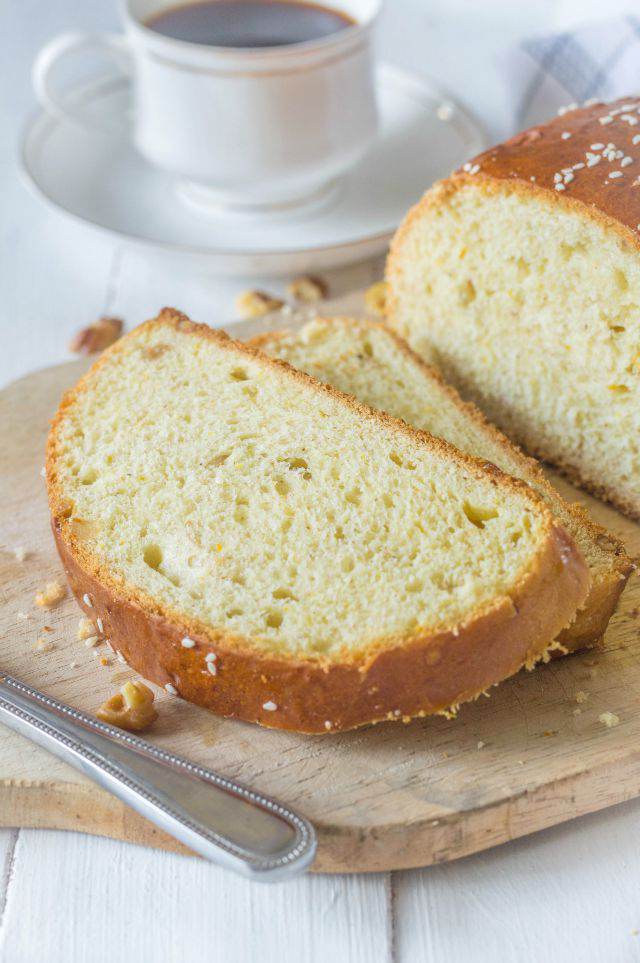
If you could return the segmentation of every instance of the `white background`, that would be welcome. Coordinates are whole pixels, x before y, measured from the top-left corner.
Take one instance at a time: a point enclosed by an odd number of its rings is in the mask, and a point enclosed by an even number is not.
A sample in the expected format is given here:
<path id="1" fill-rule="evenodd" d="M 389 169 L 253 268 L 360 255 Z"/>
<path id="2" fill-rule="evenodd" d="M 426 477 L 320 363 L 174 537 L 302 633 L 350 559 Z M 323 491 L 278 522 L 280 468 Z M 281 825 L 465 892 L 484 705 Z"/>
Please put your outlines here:
<path id="1" fill-rule="evenodd" d="M 637 855 L 640 830 L 640 802 L 634 802 L 449 865 L 420 871 L 349 877 L 311 877 L 269 888 L 248 884 L 205 863 L 73 833 L 0 830 L 0 959 L 5 963 L 213 961 L 223 963 L 286 961 L 348 963 L 519 961 L 624 963 L 640 959 L 640 874 Z M 45 210 L 20 183 L 16 161 L 18 134 L 34 103 L 28 72 L 37 48 L 53 33 L 69 28 L 116 29 L 115 5 L 109 0 L 4 0 L 0 11 L 0 386 L 28 371 L 65 360 L 70 334 L 104 312 L 118 313 L 132 325 L 155 313 L 161 305 L 173 303 L 202 321 L 225 323 L 233 317 L 233 297 L 246 283 L 190 274 L 183 265 L 160 264 Z M 495 140 L 509 133 L 509 100 L 495 58 L 522 36 L 633 7 L 626 3 L 558 0 L 388 0 L 379 35 L 380 54 L 390 61 L 433 75 L 477 113 Z M 331 280 L 334 293 L 365 285 L 380 272 L 377 264 L 334 273 Z"/>

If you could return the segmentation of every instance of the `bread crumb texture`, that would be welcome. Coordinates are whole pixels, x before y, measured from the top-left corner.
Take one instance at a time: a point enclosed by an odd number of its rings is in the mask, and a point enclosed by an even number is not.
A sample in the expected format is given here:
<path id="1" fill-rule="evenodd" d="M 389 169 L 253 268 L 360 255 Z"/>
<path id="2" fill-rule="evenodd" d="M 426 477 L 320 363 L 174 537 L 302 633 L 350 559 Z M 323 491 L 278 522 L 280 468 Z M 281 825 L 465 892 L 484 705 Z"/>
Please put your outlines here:
<path id="1" fill-rule="evenodd" d="M 459 625 L 516 589 L 548 542 L 551 518 L 530 492 L 438 444 L 368 412 L 219 336 L 193 336 L 174 324 L 153 322 L 117 343 L 65 400 L 50 437 L 48 471 L 51 503 L 62 535 L 86 570 L 132 599 L 157 600 L 185 626 L 213 627 L 228 639 L 248 639 L 264 651 L 339 658 L 379 642 Z"/>
<path id="2" fill-rule="evenodd" d="M 465 397 L 475 400 L 489 417 L 532 453 L 545 457 L 634 515 L 640 515 L 640 387 L 638 306 L 640 302 L 640 261 L 636 245 L 587 205 L 562 201 L 554 191 L 479 176 L 458 176 L 433 188 L 399 231 L 388 266 L 392 323 L 417 351 L 435 362 Z"/>
<path id="3" fill-rule="evenodd" d="M 434 368 L 426 364 L 390 331 L 379 324 L 345 317 L 317 318 L 298 331 L 257 337 L 256 343 L 262 350 L 355 397 L 369 406 L 385 411 L 409 424 L 446 440 L 461 450 L 496 465 L 505 472 L 526 482 L 537 490 L 575 541 L 589 566 L 593 580 L 593 602 L 588 601 L 571 632 L 563 641 L 570 650 L 581 644 L 591 644 L 605 628 L 630 568 L 630 562 L 617 539 L 598 526 L 591 525 L 584 510 L 566 503 L 547 481 L 538 464 L 515 447 L 472 406 L 464 404 L 456 391 L 446 384 Z"/>

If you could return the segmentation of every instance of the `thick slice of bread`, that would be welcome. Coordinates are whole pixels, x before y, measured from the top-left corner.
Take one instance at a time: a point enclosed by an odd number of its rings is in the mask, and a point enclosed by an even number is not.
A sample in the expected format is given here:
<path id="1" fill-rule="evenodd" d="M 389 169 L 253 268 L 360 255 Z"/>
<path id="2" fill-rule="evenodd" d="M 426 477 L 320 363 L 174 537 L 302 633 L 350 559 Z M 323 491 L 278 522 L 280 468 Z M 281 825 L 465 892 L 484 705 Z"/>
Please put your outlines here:
<path id="1" fill-rule="evenodd" d="M 88 615 L 101 618 L 104 632 L 133 667 L 184 697 L 223 714 L 272 726 L 310 732 L 336 731 L 388 718 L 405 718 L 452 708 L 542 656 L 585 599 L 591 579 L 574 542 L 535 493 L 519 481 L 288 366 L 167 309 L 110 348 L 63 401 L 50 432 L 47 460 L 47 480 L 56 542 L 72 588 Z"/>
<path id="2" fill-rule="evenodd" d="M 451 382 L 528 451 L 558 465 L 569 477 L 640 519 L 640 193 L 639 98 L 571 111 L 543 126 L 525 132 L 477 157 L 447 180 L 433 187 L 408 215 L 394 239 L 388 263 L 390 324 L 417 350 L 435 362 Z"/>
<path id="3" fill-rule="evenodd" d="M 489 422 L 473 404 L 463 402 L 455 389 L 448 385 L 436 369 L 428 365 L 397 336 L 381 325 L 347 318 L 313 320 L 300 331 L 262 335 L 250 342 L 269 354 L 283 360 L 379 409 L 446 440 L 463 451 L 494 463 L 505 472 L 525 481 L 540 493 L 563 526 L 571 535 L 588 563 L 592 578 L 591 591 L 576 618 L 559 636 L 559 642 L 569 651 L 595 643 L 602 637 L 632 568 L 632 564 L 619 540 L 600 526 L 593 523 L 581 507 L 567 504 L 547 481 L 539 465 L 526 456 Z"/>

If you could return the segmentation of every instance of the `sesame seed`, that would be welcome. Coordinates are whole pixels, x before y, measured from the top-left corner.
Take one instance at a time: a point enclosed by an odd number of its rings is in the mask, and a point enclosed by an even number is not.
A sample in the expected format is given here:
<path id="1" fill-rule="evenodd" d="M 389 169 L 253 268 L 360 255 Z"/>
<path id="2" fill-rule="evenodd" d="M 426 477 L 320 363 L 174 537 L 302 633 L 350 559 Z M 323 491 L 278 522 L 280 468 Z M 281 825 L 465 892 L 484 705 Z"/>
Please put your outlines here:
<path id="1" fill-rule="evenodd" d="M 564 191 L 565 189 L 565 185 L 561 183 L 556 183 L 555 185 L 555 189 L 558 191 Z"/>
<path id="2" fill-rule="evenodd" d="M 564 140 L 570 139 L 572 135 L 571 134 L 570 132 L 565 132 L 567 131 L 563 132 L 562 131 L 561 138 Z"/>
<path id="3" fill-rule="evenodd" d="M 587 167 L 590 168 L 597 165 L 601 160 L 601 155 L 595 154 L 588 152 L 586 154 L 587 162 Z"/>
<path id="4" fill-rule="evenodd" d="M 614 171 L 609 174 L 609 178 L 614 179 L 614 178 L 618 178 L 623 176 L 623 172 L 621 171 Z"/>
<path id="5" fill-rule="evenodd" d="M 436 112 L 438 118 L 443 121 L 447 121 L 450 120 L 453 114 L 453 106 L 445 103 L 440 105 L 437 109 Z"/>
<path id="6" fill-rule="evenodd" d="M 570 171 L 564 174 L 564 182 L 565 184 L 571 182 L 574 178 L 575 175 Z"/>
<path id="7" fill-rule="evenodd" d="M 638 124 L 638 118 L 630 114 L 622 114 L 619 119 L 627 123 L 631 126 L 634 126 Z"/>
<path id="8" fill-rule="evenodd" d="M 328 720 L 326 720 L 324 724 L 324 726 L 326 730 L 330 730 L 332 727 L 332 722 Z"/>
<path id="9" fill-rule="evenodd" d="M 84 642 L 85 647 L 90 648 L 95 648 L 100 642 L 100 638 L 96 635 L 92 635 L 85 639 Z"/>
<path id="10" fill-rule="evenodd" d="M 196 644 L 195 641 L 187 636 L 185 636 L 181 641 L 181 645 L 185 648 L 189 649 L 195 647 Z"/>
<path id="11" fill-rule="evenodd" d="M 100 633 L 103 633 L 104 629 L 103 628 L 103 623 L 101 618 L 97 618 L 96 623 L 96 625 Z"/>
<path id="12" fill-rule="evenodd" d="M 599 103 L 598 99 L 594 97 L 588 99 L 584 101 L 583 106 L 586 107 L 592 106 L 598 103 Z"/>
<path id="13" fill-rule="evenodd" d="M 265 702 L 262 707 L 265 711 L 276 711 L 278 707 L 277 708 L 277 704 L 270 700 L 266 702 Z"/>
<path id="14" fill-rule="evenodd" d="M 629 156 L 625 156 L 621 161 L 620 166 L 623 167 L 629 166 L 633 161 L 631 157 Z"/>
<path id="15" fill-rule="evenodd" d="M 609 116 L 607 116 L 599 118 L 599 123 L 604 126 L 609 124 L 613 122 L 613 117 Z"/>
<path id="16" fill-rule="evenodd" d="M 40 475 L 42 478 L 46 478 L 46 468 L 43 466 L 40 470 Z"/>
<path id="17" fill-rule="evenodd" d="M 558 116 L 562 116 L 567 113 L 577 109 L 578 105 L 574 102 L 573 102 L 565 106 L 561 106 L 558 110 Z"/>
<path id="18" fill-rule="evenodd" d="M 207 663 L 214 662 L 217 660 L 217 654 L 213 652 L 210 652 L 205 655 L 205 660 Z"/>
<path id="19" fill-rule="evenodd" d="M 164 687 L 167 692 L 172 695 L 177 695 L 178 693 L 176 688 L 173 684 L 169 683 L 165 683 Z"/>
<path id="20" fill-rule="evenodd" d="M 635 134 L 632 139 L 632 143 L 633 145 L 637 145 L 640 141 L 640 134 Z"/>
<path id="21" fill-rule="evenodd" d="M 82 600 L 84 604 L 88 607 L 93 607 L 92 602 L 89 595 L 85 593 L 83 596 Z"/>
<path id="22" fill-rule="evenodd" d="M 595 143 L 591 145 L 591 150 L 594 151 L 602 150 L 605 146 L 603 143 Z"/>
<path id="23" fill-rule="evenodd" d="M 210 674 L 214 676 L 217 675 L 217 668 L 214 662 L 210 661 L 209 661 L 205 663 Z"/>
<path id="24" fill-rule="evenodd" d="M 574 164 L 572 169 L 575 171 L 578 170 L 585 168 L 585 164 L 581 162 L 578 163 Z"/>

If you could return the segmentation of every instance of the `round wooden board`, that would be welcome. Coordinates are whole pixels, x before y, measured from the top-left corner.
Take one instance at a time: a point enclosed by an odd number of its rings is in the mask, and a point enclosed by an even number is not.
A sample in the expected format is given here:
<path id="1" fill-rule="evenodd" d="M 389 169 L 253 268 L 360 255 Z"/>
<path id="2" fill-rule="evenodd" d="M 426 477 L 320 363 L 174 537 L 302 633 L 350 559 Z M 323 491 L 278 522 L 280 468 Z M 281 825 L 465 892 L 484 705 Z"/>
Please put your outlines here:
<path id="1" fill-rule="evenodd" d="M 582 653 L 521 674 L 494 690 L 491 697 L 463 707 L 455 721 L 435 717 L 408 724 L 387 724 L 341 735 L 310 737 L 267 730 L 218 717 L 159 691 L 159 718 L 151 740 L 291 804 L 313 821 L 320 837 L 315 871 L 373 871 L 421 866 L 460 857 L 640 794 L 640 670 L 638 632 L 639 582 L 634 577 L 610 626 L 603 650 Z M 52 610 L 36 608 L 33 598 L 48 580 L 62 576 L 51 538 L 41 469 L 48 422 L 64 390 L 73 384 L 88 363 L 77 362 L 32 374 L 0 393 L 0 567 L 2 668 L 62 700 L 91 712 L 133 672 L 113 659 L 107 648 L 92 651 L 76 640 L 79 611 L 70 596 Z M 74 829 L 172 849 L 180 846 L 69 767 L 5 729 L 0 744 L 0 825 Z M 555 478 L 564 495 L 588 505 L 595 517 L 622 537 L 633 555 L 640 553 L 640 527 Z M 606 710 L 618 714 L 621 724 L 608 730 L 597 718 Z M 54 644 L 50 652 L 38 652 L 34 643 L 43 635 Z M 588 692 L 588 699 L 578 707 L 576 692 Z M 112 660 L 103 667 L 94 652 Z"/>

